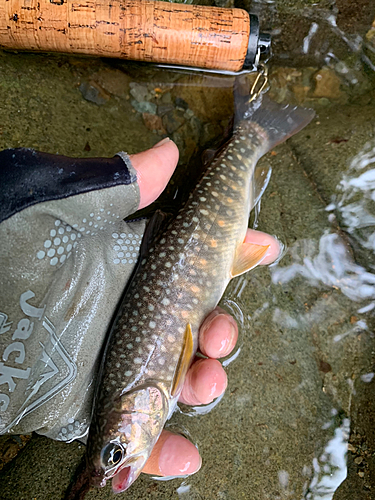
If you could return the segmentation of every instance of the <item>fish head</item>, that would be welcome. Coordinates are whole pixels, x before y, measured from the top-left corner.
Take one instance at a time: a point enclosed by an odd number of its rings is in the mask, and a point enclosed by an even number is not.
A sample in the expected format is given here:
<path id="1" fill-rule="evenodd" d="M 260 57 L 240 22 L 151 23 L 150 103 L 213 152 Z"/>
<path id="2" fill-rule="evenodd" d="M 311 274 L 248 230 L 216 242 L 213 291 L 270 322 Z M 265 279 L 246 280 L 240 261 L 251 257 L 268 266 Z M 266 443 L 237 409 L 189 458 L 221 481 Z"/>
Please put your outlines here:
<path id="1" fill-rule="evenodd" d="M 165 393 L 156 385 L 147 384 L 125 393 L 102 406 L 101 411 L 97 413 L 91 426 L 89 435 L 87 456 L 89 469 L 91 473 L 91 483 L 97 486 L 104 486 L 107 480 L 112 479 L 112 488 L 115 493 L 125 491 L 136 480 L 143 468 L 162 430 L 168 415 L 168 402 Z"/>

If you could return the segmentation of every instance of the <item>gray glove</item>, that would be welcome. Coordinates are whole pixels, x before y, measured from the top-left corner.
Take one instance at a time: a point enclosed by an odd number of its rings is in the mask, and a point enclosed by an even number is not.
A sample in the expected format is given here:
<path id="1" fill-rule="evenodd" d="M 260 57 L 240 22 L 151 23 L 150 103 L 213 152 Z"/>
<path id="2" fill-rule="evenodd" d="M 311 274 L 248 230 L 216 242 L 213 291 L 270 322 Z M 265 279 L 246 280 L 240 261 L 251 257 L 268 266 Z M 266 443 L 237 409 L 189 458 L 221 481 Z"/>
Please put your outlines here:
<path id="1" fill-rule="evenodd" d="M 122 219 L 137 210 L 139 203 L 139 189 L 135 172 L 126 153 L 121 153 L 110 159 L 75 159 L 41 153 L 26 149 L 0 151 L 0 183 L 2 195 L 0 205 L 0 291 L 0 433 L 28 433 L 34 431 L 57 440 L 69 441 L 85 436 L 90 422 L 94 378 L 104 339 L 113 314 L 137 259 L 145 221 L 126 223 Z"/>

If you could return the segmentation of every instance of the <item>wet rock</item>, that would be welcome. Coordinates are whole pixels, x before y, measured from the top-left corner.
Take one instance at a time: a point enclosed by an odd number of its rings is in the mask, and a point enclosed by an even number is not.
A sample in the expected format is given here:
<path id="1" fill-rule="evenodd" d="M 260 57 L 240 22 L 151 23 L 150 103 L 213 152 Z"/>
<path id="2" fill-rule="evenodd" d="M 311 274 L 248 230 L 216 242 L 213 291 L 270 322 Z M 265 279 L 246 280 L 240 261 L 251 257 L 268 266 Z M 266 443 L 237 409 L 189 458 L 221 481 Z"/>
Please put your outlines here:
<path id="1" fill-rule="evenodd" d="M 175 109 L 174 109 L 164 115 L 162 119 L 163 124 L 168 133 L 171 134 L 178 130 L 185 122 L 186 121 L 183 112 L 179 110 Z"/>
<path id="2" fill-rule="evenodd" d="M 17 435 L 13 436 L 5 435 L 0 437 L 0 470 L 8 463 L 17 456 L 19 452 L 27 443 L 31 439 L 31 435 Z"/>
<path id="3" fill-rule="evenodd" d="M 98 83 L 102 89 L 111 94 L 120 97 L 127 97 L 130 89 L 129 85 L 131 81 L 131 77 L 119 70 L 110 68 L 106 68 L 92 75 L 92 79 Z"/>
<path id="4" fill-rule="evenodd" d="M 130 85 L 130 93 L 135 100 L 140 103 L 143 103 L 144 101 L 148 101 L 151 99 L 151 95 L 148 90 L 147 86 L 140 84 L 136 82 L 131 82 Z"/>
<path id="5" fill-rule="evenodd" d="M 156 132 L 160 134 L 165 134 L 166 132 L 162 122 L 162 118 L 160 116 L 146 112 L 142 114 L 142 116 L 145 126 L 150 130 L 154 132 Z"/>
<path id="6" fill-rule="evenodd" d="M 185 111 L 188 109 L 188 103 L 183 99 L 179 97 L 178 96 L 175 100 L 175 105 L 177 109 Z"/>
<path id="7" fill-rule="evenodd" d="M 160 101 L 164 104 L 172 104 L 172 96 L 170 91 L 166 92 L 161 96 Z"/>
<path id="8" fill-rule="evenodd" d="M 341 81 L 334 71 L 327 67 L 324 67 L 314 75 L 315 87 L 313 94 L 313 97 L 333 99 L 339 99 L 342 97 L 342 93 L 340 89 Z"/>
<path id="9" fill-rule="evenodd" d="M 194 117 L 194 112 L 190 109 L 186 109 L 186 111 L 184 113 L 184 117 L 188 120 L 189 120 Z"/>
<path id="10" fill-rule="evenodd" d="M 277 67 L 272 70 L 270 74 L 270 93 L 273 99 L 277 100 L 279 102 L 290 100 L 294 95 L 298 103 L 303 103 L 309 93 L 311 86 L 308 76 L 303 74 L 301 70 L 295 68 L 285 67 Z"/>
<path id="11" fill-rule="evenodd" d="M 374 15 L 374 5 L 373 0 L 362 0 L 359 2 L 354 2 L 351 0 L 336 0 L 336 6 L 338 10 L 337 19 L 337 24 L 339 28 L 349 33 L 359 34 L 363 35 L 373 19 Z"/>
<path id="12" fill-rule="evenodd" d="M 139 102 L 133 99 L 132 98 L 131 103 L 134 108 L 137 111 L 141 113 L 145 113 L 156 114 L 157 110 L 157 105 L 148 101 Z"/>
<path id="13" fill-rule="evenodd" d="M 157 113 L 159 116 L 163 116 L 167 113 L 173 110 L 174 108 L 173 104 L 159 104 L 157 108 Z"/>
<path id="14" fill-rule="evenodd" d="M 99 106 L 103 105 L 110 99 L 110 95 L 96 82 L 93 80 L 86 81 L 81 83 L 79 89 L 82 95 L 87 101 L 95 103 Z"/>

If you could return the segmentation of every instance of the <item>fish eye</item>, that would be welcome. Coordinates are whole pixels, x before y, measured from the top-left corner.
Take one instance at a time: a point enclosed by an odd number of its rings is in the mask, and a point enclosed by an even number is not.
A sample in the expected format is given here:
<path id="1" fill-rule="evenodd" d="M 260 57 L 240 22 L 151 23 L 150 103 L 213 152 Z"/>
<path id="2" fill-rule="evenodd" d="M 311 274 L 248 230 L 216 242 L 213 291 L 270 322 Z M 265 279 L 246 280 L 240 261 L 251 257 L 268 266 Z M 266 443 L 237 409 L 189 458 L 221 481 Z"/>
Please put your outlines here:
<path id="1" fill-rule="evenodd" d="M 123 458 L 125 454 L 124 448 L 118 443 L 114 443 L 110 442 L 102 449 L 101 456 L 102 461 L 103 465 L 107 468 L 111 468 L 119 463 Z"/>
<path id="2" fill-rule="evenodd" d="M 119 449 L 115 451 L 112 458 L 113 463 L 116 464 L 121 460 L 123 455 L 122 450 Z"/>

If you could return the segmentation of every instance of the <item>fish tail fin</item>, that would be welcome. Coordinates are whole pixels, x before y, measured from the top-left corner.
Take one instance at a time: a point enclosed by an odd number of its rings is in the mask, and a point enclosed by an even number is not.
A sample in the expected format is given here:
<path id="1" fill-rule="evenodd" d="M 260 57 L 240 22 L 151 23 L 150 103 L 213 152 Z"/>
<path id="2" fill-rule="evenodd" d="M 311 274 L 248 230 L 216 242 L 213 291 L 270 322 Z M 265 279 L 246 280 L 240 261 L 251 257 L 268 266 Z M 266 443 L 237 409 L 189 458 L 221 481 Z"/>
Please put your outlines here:
<path id="1" fill-rule="evenodd" d="M 278 104 L 267 97 L 263 95 L 260 99 L 246 106 L 245 111 L 241 113 L 242 117 L 239 119 L 249 122 L 256 123 L 266 133 L 268 144 L 268 150 L 283 142 L 301 130 L 312 120 L 315 115 L 314 110 L 295 106 Z"/>

